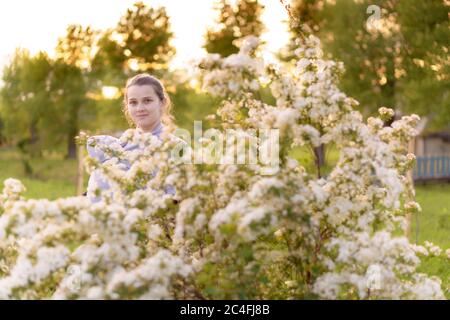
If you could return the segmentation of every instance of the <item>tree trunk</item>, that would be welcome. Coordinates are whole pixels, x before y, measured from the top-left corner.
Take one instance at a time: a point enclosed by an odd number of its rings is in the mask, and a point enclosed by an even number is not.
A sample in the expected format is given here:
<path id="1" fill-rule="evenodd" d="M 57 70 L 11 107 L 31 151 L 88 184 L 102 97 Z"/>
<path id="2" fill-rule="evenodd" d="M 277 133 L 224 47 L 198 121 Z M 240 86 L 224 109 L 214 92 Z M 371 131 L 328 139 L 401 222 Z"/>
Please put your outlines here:
<path id="1" fill-rule="evenodd" d="M 77 154 L 77 147 L 75 142 L 75 138 L 77 135 L 79 130 L 78 125 L 78 115 L 80 107 L 81 106 L 75 105 L 71 108 L 69 115 L 68 123 L 67 140 L 67 158 L 70 159 L 75 159 Z"/>
<path id="2" fill-rule="evenodd" d="M 30 145 L 35 145 L 38 141 L 39 139 L 37 129 L 37 125 L 36 121 L 32 121 L 30 125 Z"/>
<path id="3" fill-rule="evenodd" d="M 325 154 L 324 150 L 325 146 L 326 145 L 322 144 L 318 147 L 313 148 L 314 154 L 314 158 L 317 171 L 317 177 L 318 179 L 322 178 L 321 166 L 322 167 L 323 167 L 325 163 Z"/>
<path id="4" fill-rule="evenodd" d="M 314 148 L 314 152 L 316 164 L 317 165 L 321 167 L 325 165 L 325 146 L 326 145 L 322 144 L 318 147 Z"/>
<path id="5" fill-rule="evenodd" d="M 37 120 L 33 120 L 32 121 L 29 128 L 30 134 L 30 138 L 28 141 L 28 145 L 25 146 L 26 150 L 30 157 L 41 157 L 42 155 L 42 150 L 38 144 L 40 139 L 38 130 L 37 125 Z"/>

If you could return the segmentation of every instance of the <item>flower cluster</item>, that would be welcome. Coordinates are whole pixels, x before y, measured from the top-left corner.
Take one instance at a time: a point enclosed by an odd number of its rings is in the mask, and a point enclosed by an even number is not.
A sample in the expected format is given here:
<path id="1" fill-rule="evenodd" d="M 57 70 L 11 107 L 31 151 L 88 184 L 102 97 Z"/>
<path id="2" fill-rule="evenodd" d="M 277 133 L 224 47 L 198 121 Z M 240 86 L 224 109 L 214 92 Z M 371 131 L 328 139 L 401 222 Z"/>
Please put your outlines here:
<path id="1" fill-rule="evenodd" d="M 248 38 L 239 53 L 223 59 L 212 54 L 201 62 L 200 80 L 204 89 L 225 99 L 217 113 L 223 128 L 250 129 L 271 128 L 280 130 L 280 168 L 270 176 L 261 174 L 260 164 L 247 164 L 205 162 L 194 164 L 177 161 L 170 155 L 179 142 L 168 135 L 161 140 L 134 130 L 128 131 L 122 138 L 140 146 L 139 152 L 124 152 L 115 144 L 100 144 L 95 138 L 83 137 L 83 142 L 109 156 L 102 164 L 95 159 L 88 159 L 89 172 L 98 171 L 111 187 L 105 191 L 93 186 L 91 191 L 103 200 L 94 204 L 84 196 L 55 200 L 24 200 L 20 195 L 24 187 L 16 181 L 8 181 L 1 197 L 0 216 L 0 298 L 22 298 L 157 299 L 176 298 L 251 299 L 346 298 L 357 299 L 444 298 L 441 280 L 417 272 L 423 252 L 443 256 L 444 251 L 434 245 L 414 246 L 404 237 L 394 235 L 405 223 L 407 214 L 421 209 L 415 201 L 407 174 L 414 159 L 407 151 L 407 143 L 415 134 L 416 115 L 406 116 L 385 128 L 383 119 L 392 115 L 391 110 L 380 108 L 380 118 L 374 117 L 365 122 L 356 108 L 357 102 L 338 90 L 338 77 L 344 67 L 339 63 L 323 59 L 319 39 L 309 36 L 302 40 L 296 53 L 298 60 L 294 67 L 278 64 L 267 64 L 255 55 L 256 38 Z M 339 160 L 327 176 L 318 176 L 288 154 L 292 147 L 305 145 L 313 148 L 332 142 L 341 150 Z M 271 105 L 261 100 L 256 91 L 267 85 L 276 103 Z M 176 187 L 176 197 L 164 193 L 166 184 Z M 202 140 L 199 152 L 207 151 L 208 143 Z M 234 157 L 233 148 L 226 157 Z"/>

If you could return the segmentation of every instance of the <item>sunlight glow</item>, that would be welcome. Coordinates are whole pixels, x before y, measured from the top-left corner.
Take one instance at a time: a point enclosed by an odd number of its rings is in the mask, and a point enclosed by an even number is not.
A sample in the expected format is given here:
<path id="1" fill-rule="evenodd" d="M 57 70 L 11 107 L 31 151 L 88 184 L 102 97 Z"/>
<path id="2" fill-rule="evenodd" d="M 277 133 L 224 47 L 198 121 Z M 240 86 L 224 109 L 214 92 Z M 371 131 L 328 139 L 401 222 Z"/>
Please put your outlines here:
<path id="1" fill-rule="evenodd" d="M 119 90 L 117 87 L 109 86 L 104 86 L 102 89 L 102 94 L 104 98 L 109 99 L 114 99 L 121 95 L 120 94 Z"/>

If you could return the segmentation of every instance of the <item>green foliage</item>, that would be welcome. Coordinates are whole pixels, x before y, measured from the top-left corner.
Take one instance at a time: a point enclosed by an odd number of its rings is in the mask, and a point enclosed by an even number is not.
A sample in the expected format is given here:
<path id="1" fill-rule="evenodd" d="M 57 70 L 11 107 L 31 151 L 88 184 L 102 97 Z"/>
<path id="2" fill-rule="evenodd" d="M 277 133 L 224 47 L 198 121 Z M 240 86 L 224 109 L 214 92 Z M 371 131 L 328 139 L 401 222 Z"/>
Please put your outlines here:
<path id="1" fill-rule="evenodd" d="M 166 68 L 169 61 L 175 53 L 175 48 L 169 43 L 174 34 L 170 30 L 170 22 L 164 7 L 154 8 L 147 6 L 141 2 L 136 2 L 132 8 L 127 10 L 126 14 L 121 18 L 116 30 L 118 35 L 122 40 L 122 45 L 125 55 L 130 59 L 136 59 L 139 65 L 139 70 L 145 72 L 157 69 Z"/>
<path id="2" fill-rule="evenodd" d="M 31 139 L 36 143 L 37 137 L 35 133 L 39 108 L 32 103 L 28 100 L 34 100 L 36 91 L 40 90 L 40 99 L 45 91 L 45 78 L 38 79 L 40 72 L 34 73 L 34 68 L 44 69 L 38 67 L 39 63 L 43 67 L 49 63 L 43 53 L 39 58 L 32 59 L 28 51 L 26 50 L 17 49 L 9 65 L 4 68 L 2 78 L 4 85 L 1 90 L 1 106 L 0 113 L 4 126 L 3 132 L 9 141 L 13 139 L 16 143 L 21 140 L 26 139 Z M 33 74 L 33 82 L 28 81 Z"/>
<path id="3" fill-rule="evenodd" d="M 55 50 L 56 54 L 56 59 L 64 61 L 66 64 L 75 66 L 81 69 L 86 69 L 90 66 L 91 56 L 92 58 L 93 45 L 96 34 L 89 26 L 85 28 L 80 25 L 69 25 L 67 28 L 66 35 L 58 39 L 58 43 Z"/>
<path id="4" fill-rule="evenodd" d="M 262 12 L 265 8 L 256 0 L 239 0 L 235 8 L 226 0 L 221 0 L 217 5 L 216 9 L 220 12 L 217 21 L 217 26 L 212 28 L 208 29 L 205 35 L 205 43 L 204 48 L 210 53 L 217 53 L 224 57 L 238 52 L 239 50 L 235 41 L 249 35 L 260 36 L 265 28 L 260 18 Z"/>
<path id="5" fill-rule="evenodd" d="M 448 15 L 449 5 L 441 0 L 431 0 L 429 1 L 397 1 L 395 9 L 398 13 L 398 21 L 401 26 L 401 32 L 404 43 L 404 58 L 403 63 L 406 75 L 402 90 L 402 104 L 406 112 L 416 112 L 423 115 L 428 115 L 431 121 L 431 128 L 436 129 L 450 126 L 450 102 L 448 91 L 450 84 L 450 63 L 448 57 L 450 31 Z"/>
<path id="6" fill-rule="evenodd" d="M 119 87 L 123 87 L 126 80 L 137 72 L 149 72 L 156 73 L 160 70 L 167 70 L 168 64 L 176 52 L 175 48 L 170 44 L 173 34 L 170 28 L 170 20 L 164 7 L 154 8 L 147 6 L 141 2 L 137 2 L 121 17 L 116 27 L 103 31 L 100 36 L 96 44 L 97 49 L 92 61 L 91 77 L 101 84 L 96 88 L 100 90 L 102 85 Z"/>
<path id="7" fill-rule="evenodd" d="M 129 70 L 127 63 L 128 60 L 124 53 L 123 48 L 113 38 L 113 30 L 106 30 L 101 36 L 97 43 L 98 50 L 95 55 L 92 61 L 92 66 L 90 74 L 91 78 L 99 80 L 103 85 L 120 87 L 124 83 L 127 74 L 131 74 L 131 70 Z"/>
<path id="8" fill-rule="evenodd" d="M 65 131 L 67 147 L 67 157 L 74 158 L 76 154 L 76 148 L 74 139 L 80 129 L 80 116 L 88 102 L 86 95 L 87 88 L 89 87 L 88 79 L 88 70 L 94 38 L 94 34 L 89 27 L 85 28 L 78 25 L 72 25 L 67 28 L 67 32 L 66 36 L 60 39 L 56 48 L 57 58 L 54 64 L 54 70 L 51 80 L 51 90 L 53 94 L 53 103 L 57 106 L 58 114 L 62 119 L 63 123 L 68 123 L 65 127 Z"/>
<path id="9" fill-rule="evenodd" d="M 176 86 L 175 91 L 170 93 L 173 105 L 173 113 L 176 120 L 177 126 L 193 132 L 194 121 L 203 121 L 207 115 L 215 113 L 220 101 L 216 97 L 212 97 L 210 94 L 203 92 L 199 92 L 197 89 L 193 88 L 186 83 L 181 83 Z M 204 122 L 204 128 L 207 128 L 208 123 Z"/>
<path id="10" fill-rule="evenodd" d="M 291 6 L 291 17 L 290 22 L 291 40 L 283 56 L 287 61 L 292 58 L 296 40 L 303 35 L 305 29 L 300 26 L 307 23 L 310 28 L 322 41 L 325 52 L 344 63 L 346 71 L 340 82 L 341 89 L 361 102 L 366 115 L 373 115 L 380 106 L 389 106 L 404 114 L 413 112 L 431 119 L 430 129 L 446 128 L 450 122 L 450 108 L 447 89 L 449 85 L 448 41 L 450 34 L 447 12 L 448 4 L 441 0 L 421 1 L 400 1 L 396 0 L 380 1 L 358 1 L 338 0 L 331 2 L 312 0 L 294 0 Z M 372 9 L 379 10 L 380 20 Z"/>
<path id="11" fill-rule="evenodd" d="M 4 125 L 3 132 L 6 142 L 19 145 L 24 158 L 23 160 L 26 168 L 30 169 L 25 158 L 32 156 L 39 156 L 42 149 L 42 145 L 49 144 L 48 140 L 43 139 L 42 132 L 45 131 L 47 123 L 44 119 L 46 112 L 52 113 L 52 106 L 50 102 L 50 92 L 48 80 L 48 75 L 51 70 L 51 61 L 45 53 L 38 53 L 35 57 L 30 56 L 29 51 L 17 49 L 10 64 L 4 68 L 2 78 L 4 85 L 0 91 L 0 116 Z"/>

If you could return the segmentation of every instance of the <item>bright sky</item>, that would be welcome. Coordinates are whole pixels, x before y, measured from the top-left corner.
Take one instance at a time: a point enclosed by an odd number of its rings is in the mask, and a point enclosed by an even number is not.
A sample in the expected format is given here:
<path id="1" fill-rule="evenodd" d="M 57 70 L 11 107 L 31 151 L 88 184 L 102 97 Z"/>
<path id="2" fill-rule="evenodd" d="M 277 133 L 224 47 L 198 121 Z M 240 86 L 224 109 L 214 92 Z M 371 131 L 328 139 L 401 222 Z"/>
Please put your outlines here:
<path id="1" fill-rule="evenodd" d="M 95 29 L 104 29 L 115 26 L 122 15 L 136 0 L 12 0 L 0 1 L 0 68 L 4 65 L 17 47 L 28 48 L 33 54 L 43 49 L 51 55 L 59 37 L 65 35 L 67 25 L 75 23 L 86 26 L 90 25 Z M 190 59 L 200 56 L 204 52 L 202 48 L 205 27 L 213 24 L 217 15 L 213 11 L 214 0 L 197 0 L 193 1 L 179 0 L 148 0 L 142 2 L 152 6 L 164 5 L 171 19 L 172 30 L 174 34 L 173 44 L 177 47 L 177 54 L 172 63 L 173 67 L 185 65 Z M 283 21 L 287 19 L 287 14 L 279 0 L 259 0 L 266 7 L 262 18 L 268 30 L 262 37 L 268 44 L 268 49 L 273 52 L 284 45 L 288 38 L 286 27 Z"/>

